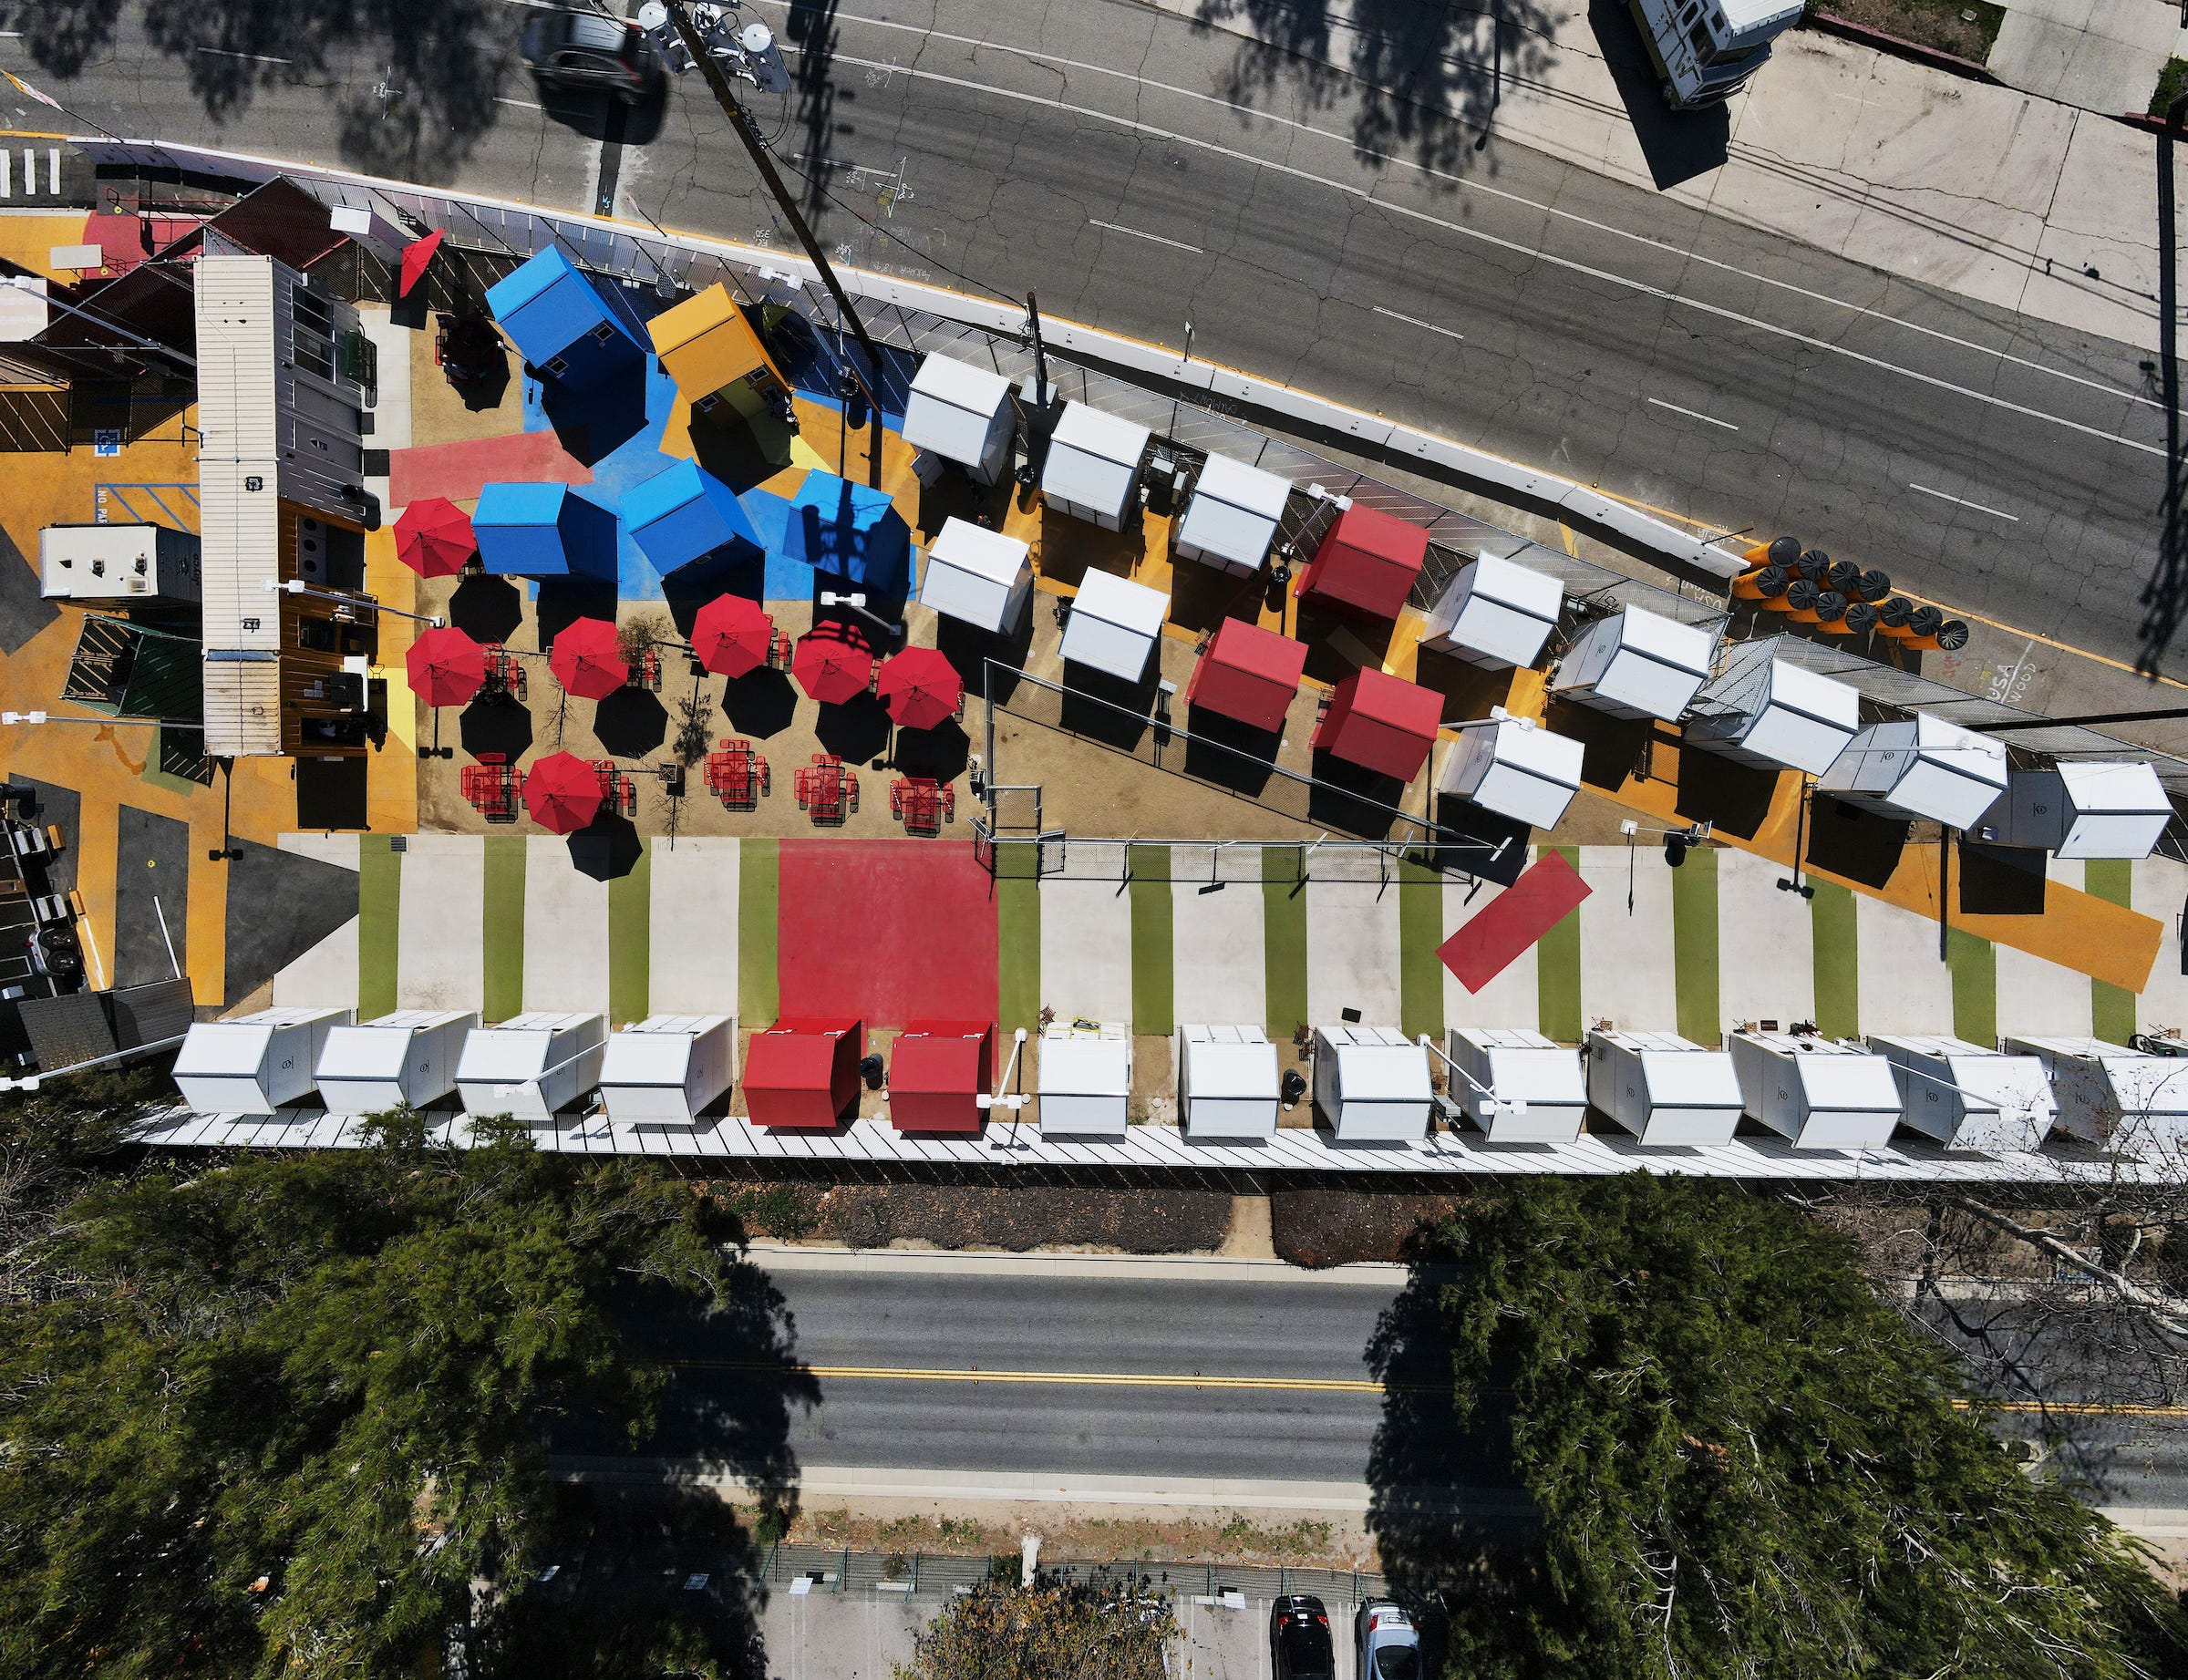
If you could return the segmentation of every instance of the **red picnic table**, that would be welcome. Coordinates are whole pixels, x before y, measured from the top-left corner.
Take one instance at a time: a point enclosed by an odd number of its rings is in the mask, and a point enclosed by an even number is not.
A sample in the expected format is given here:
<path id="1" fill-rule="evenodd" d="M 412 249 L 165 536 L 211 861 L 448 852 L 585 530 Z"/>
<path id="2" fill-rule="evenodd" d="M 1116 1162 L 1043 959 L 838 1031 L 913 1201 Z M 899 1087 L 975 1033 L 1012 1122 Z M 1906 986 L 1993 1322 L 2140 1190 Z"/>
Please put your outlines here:
<path id="1" fill-rule="evenodd" d="M 795 772 L 795 792 L 800 808 L 809 812 L 816 825 L 839 825 L 859 807 L 859 788 L 856 774 L 846 768 L 839 756 L 821 753 L 814 755 L 811 763 Z"/>
<path id="2" fill-rule="evenodd" d="M 507 695 L 521 702 L 525 700 L 527 694 L 525 668 L 521 658 L 501 644 L 490 644 L 485 648 L 487 666 L 482 693 Z"/>
<path id="3" fill-rule="evenodd" d="M 510 766 L 497 754 L 461 768 L 459 781 L 462 796 L 491 824 L 515 821 L 519 793 L 517 780 Z"/>
<path id="4" fill-rule="evenodd" d="M 938 834 L 941 823 L 954 820 L 954 788 L 927 778 L 899 776 L 891 788 L 891 814 L 901 820 L 909 833 Z"/>
<path id="5" fill-rule="evenodd" d="M 597 775 L 604 802 L 627 816 L 635 809 L 635 782 L 630 773 L 623 770 L 611 760 L 589 761 Z"/>
<path id="6" fill-rule="evenodd" d="M 766 758 L 758 753 L 750 741 L 738 737 L 725 737 L 703 762 L 707 789 L 717 796 L 728 809 L 754 810 L 760 798 L 771 792 L 771 773 Z"/>

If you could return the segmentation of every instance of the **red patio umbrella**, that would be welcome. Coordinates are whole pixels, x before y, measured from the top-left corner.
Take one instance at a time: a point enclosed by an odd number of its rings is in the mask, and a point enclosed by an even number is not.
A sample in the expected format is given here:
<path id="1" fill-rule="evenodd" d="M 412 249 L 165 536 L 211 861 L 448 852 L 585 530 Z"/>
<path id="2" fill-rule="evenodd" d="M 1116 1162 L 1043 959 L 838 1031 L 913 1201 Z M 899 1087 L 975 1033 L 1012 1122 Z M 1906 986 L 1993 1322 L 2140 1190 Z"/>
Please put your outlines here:
<path id="1" fill-rule="evenodd" d="M 579 617 L 555 635 L 550 657 L 550 668 L 569 694 L 599 701 L 614 694 L 629 681 L 629 669 L 620 654 L 615 625 L 593 617 Z"/>
<path id="2" fill-rule="evenodd" d="M 773 634 L 773 621 L 759 603 L 744 597 L 725 593 L 702 606 L 693 621 L 691 639 L 697 658 L 708 671 L 735 679 L 747 675 L 766 663 Z"/>
<path id="3" fill-rule="evenodd" d="M 470 517 L 445 498 L 426 498 L 408 505 L 395 525 L 398 558 L 423 578 L 454 576 L 479 552 Z"/>
<path id="4" fill-rule="evenodd" d="M 792 664 L 793 674 L 803 691 L 820 704 L 846 704 L 866 691 L 873 675 L 873 654 L 863 634 L 854 627 L 837 621 L 823 621 L 798 643 Z"/>
<path id="5" fill-rule="evenodd" d="M 931 729 L 953 718 L 964 696 L 964 684 L 953 665 L 936 648 L 907 648 L 888 660 L 882 667 L 876 691 L 885 705 L 893 722 L 904 728 Z"/>
<path id="6" fill-rule="evenodd" d="M 445 236 L 445 230 L 436 229 L 406 246 L 399 261 L 398 298 L 407 296 L 427 270 L 431 259 L 441 244 Z"/>
<path id="7" fill-rule="evenodd" d="M 604 799 L 598 773 L 590 764 L 565 751 L 559 751 L 537 762 L 526 775 L 523 792 L 524 805 L 535 821 L 556 834 L 570 834 L 586 827 L 596 816 Z"/>
<path id="8" fill-rule="evenodd" d="M 405 654 L 409 685 L 415 695 L 435 707 L 465 704 L 475 696 L 486 676 L 486 651 L 460 628 L 452 625 L 427 629 L 418 635 Z"/>

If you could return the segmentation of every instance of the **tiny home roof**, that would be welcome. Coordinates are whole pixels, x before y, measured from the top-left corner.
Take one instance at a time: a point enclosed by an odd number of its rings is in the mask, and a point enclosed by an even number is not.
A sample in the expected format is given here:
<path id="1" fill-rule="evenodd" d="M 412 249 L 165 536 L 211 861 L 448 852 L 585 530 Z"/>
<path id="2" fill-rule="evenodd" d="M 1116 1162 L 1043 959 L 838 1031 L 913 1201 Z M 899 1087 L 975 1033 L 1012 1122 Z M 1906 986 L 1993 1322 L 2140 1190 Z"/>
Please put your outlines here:
<path id="1" fill-rule="evenodd" d="M 482 525 L 554 525 L 570 493 L 569 487 L 559 482 L 501 481 L 486 483 L 480 490 L 471 520 L 474 528 Z"/>
<path id="2" fill-rule="evenodd" d="M 922 1020 L 909 1023 L 894 1040 L 889 1059 L 888 1080 L 892 1092 L 931 1094 L 976 1094 L 984 1089 L 981 1067 L 982 1052 L 991 1028 L 985 1022 Z"/>
<path id="3" fill-rule="evenodd" d="M 1471 596 L 1489 600 L 1539 619 L 1554 623 L 1562 610 L 1564 593 L 1563 581 L 1514 560 L 1481 551 L 1472 563 Z"/>
<path id="4" fill-rule="evenodd" d="M 1183 521 L 1177 531 L 1178 540 L 1245 566 L 1259 566 L 1283 517 L 1292 485 L 1285 479 L 1221 455 L 1210 455 L 1200 471 Z"/>
<path id="5" fill-rule="evenodd" d="M 1077 401 L 1068 402 L 1052 435 L 1042 469 L 1042 491 L 1094 509 L 1111 510 L 1121 506 L 1151 434 L 1149 428 L 1106 414 Z"/>
<path id="6" fill-rule="evenodd" d="M 1709 631 L 1667 617 L 1641 607 L 1629 605 L 1614 616 L 1619 645 L 1678 671 L 1707 677 L 1715 640 Z"/>
<path id="7" fill-rule="evenodd" d="M 903 440 L 913 448 L 929 450 L 958 461 L 975 464 L 981 460 L 994 417 L 1009 403 L 1010 382 L 1002 376 L 935 353 L 926 355 L 910 386 L 902 430 Z"/>
<path id="8" fill-rule="evenodd" d="M 1651 1103 L 1659 1106 L 1740 1108 L 1743 1102 L 1729 1053 L 1698 1046 L 1675 1033 L 1613 1030 L 1591 1032 L 1590 1038 L 1636 1054 Z"/>
<path id="9" fill-rule="evenodd" d="M 1097 1031 L 1051 1025 L 1041 1038 L 1037 1089 L 1040 1093 L 1127 1097 L 1130 1089 L 1130 1040 L 1122 1026 L 1105 1023 Z"/>
<path id="10" fill-rule="evenodd" d="M 2152 764 L 2146 761 L 2059 761 L 2056 768 L 2077 815 L 2173 815 L 2172 804 Z"/>
<path id="11" fill-rule="evenodd" d="M 1576 788 L 1580 786 L 1585 748 L 1582 741 L 1559 735 L 1522 718 L 1509 717 L 1488 726 L 1480 732 L 1489 736 L 1495 760 L 1564 788 Z"/>
<path id="12" fill-rule="evenodd" d="M 249 1076 L 257 1074 L 275 1032 L 323 1021 L 335 1021 L 349 1011 L 315 1007 L 270 1008 L 231 1021 L 195 1023 L 189 1027 L 171 1073 L 175 1076 Z"/>
<path id="13" fill-rule="evenodd" d="M 1867 1112 L 1899 1110 L 1900 1099 L 1889 1062 L 1882 1056 L 1822 1039 L 1780 1034 L 1751 1032 L 1736 1036 L 1752 1043 L 1791 1069 L 1810 1110 Z"/>
<path id="14" fill-rule="evenodd" d="M 2033 1055 L 2002 1053 L 1948 1035 L 1870 1035 L 1871 1048 L 1894 1059 L 1928 1060 L 1945 1065 L 1945 1084 L 1956 1087 L 1966 1103 L 1977 1108 L 1993 1108 L 2008 1113 L 2027 1111 L 2048 1117 L 2057 1108 L 2048 1077 L 2040 1061 Z"/>
<path id="15" fill-rule="evenodd" d="M 1419 1045 L 1394 1028 L 1347 1024 L 1317 1029 L 1337 1058 L 1341 1090 L 1344 1101 L 1425 1101 L 1432 1095 L 1427 1056 Z"/>
<path id="16" fill-rule="evenodd" d="M 1275 1099 L 1279 1095 L 1279 1075 L 1275 1050 L 1260 1028 L 1186 1026 L 1182 1029 L 1190 1072 L 1191 1098 Z"/>
<path id="17" fill-rule="evenodd" d="M 475 1028 L 466 1037 L 458 1077 L 462 1083 L 527 1080 L 545 1071 L 554 1035 L 601 1022 L 601 1016 L 590 1014 L 540 1011 L 523 1013 L 494 1026 Z"/>
<path id="18" fill-rule="evenodd" d="M 400 1011 L 363 1023 L 329 1028 L 316 1068 L 319 1077 L 336 1079 L 384 1079 L 398 1077 L 403 1071 L 414 1035 L 472 1018 L 470 1011 Z"/>
<path id="19" fill-rule="evenodd" d="M 2188 1114 L 2188 1064 L 2176 1056 L 2147 1055 L 2122 1046 L 2092 1037 L 2016 1037 L 2007 1040 L 2008 1052 L 2022 1051 L 2088 1062 L 2102 1071 L 2123 1111 L 2132 1115 Z"/>
<path id="20" fill-rule="evenodd" d="M 1268 731 L 1280 730 L 1303 674 L 1308 652 L 1306 644 L 1238 619 L 1226 617 L 1196 665 L 1186 696 L 1191 704 Z"/>
<path id="21" fill-rule="evenodd" d="M 499 321 L 540 296 L 556 283 L 573 277 L 589 285 L 583 272 L 558 248 L 550 246 L 531 257 L 486 290 L 486 300 L 490 311 Z"/>
<path id="22" fill-rule="evenodd" d="M 1540 1033 L 1521 1029 L 1459 1029 L 1455 1036 L 1471 1046 L 1482 1056 L 1491 1072 L 1487 1082 L 1499 1098 L 1554 1106 L 1584 1105 L 1587 1098 L 1580 1056 L 1574 1049 L 1560 1046 Z"/>
<path id="23" fill-rule="evenodd" d="M 608 1036 L 601 1077 L 602 1085 L 682 1087 L 689 1074 L 691 1054 L 699 1036 L 727 1024 L 728 1016 L 657 1015 Z"/>
<path id="24" fill-rule="evenodd" d="M 953 516 L 946 520 L 928 550 L 930 567 L 938 563 L 980 578 L 1006 589 L 1014 585 L 1028 563 L 1029 547 L 1025 541 Z"/>

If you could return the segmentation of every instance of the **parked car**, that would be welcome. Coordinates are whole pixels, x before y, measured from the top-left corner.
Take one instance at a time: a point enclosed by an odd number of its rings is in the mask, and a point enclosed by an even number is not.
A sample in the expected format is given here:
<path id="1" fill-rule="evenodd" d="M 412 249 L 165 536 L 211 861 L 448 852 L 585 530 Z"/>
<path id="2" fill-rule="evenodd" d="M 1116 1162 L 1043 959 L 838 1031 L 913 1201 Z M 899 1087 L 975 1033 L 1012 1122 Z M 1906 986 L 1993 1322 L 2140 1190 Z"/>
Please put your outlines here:
<path id="1" fill-rule="evenodd" d="M 594 13 L 564 8 L 540 12 L 525 26 L 520 51 L 542 89 L 571 93 L 603 90 L 630 104 L 655 94 L 665 82 L 665 66 L 648 36 L 637 25 Z"/>
<path id="2" fill-rule="evenodd" d="M 1295 1594 L 1279 1598 L 1273 1603 L 1270 1632 L 1274 1680 L 1333 1680 L 1336 1673 L 1328 1615 L 1322 1601 L 1311 1595 Z"/>
<path id="3" fill-rule="evenodd" d="M 1357 1673 L 1360 1680 L 1419 1680 L 1422 1675 L 1419 1637 L 1407 1613 L 1388 1601 L 1373 1601 L 1363 1603 L 1356 1613 Z"/>

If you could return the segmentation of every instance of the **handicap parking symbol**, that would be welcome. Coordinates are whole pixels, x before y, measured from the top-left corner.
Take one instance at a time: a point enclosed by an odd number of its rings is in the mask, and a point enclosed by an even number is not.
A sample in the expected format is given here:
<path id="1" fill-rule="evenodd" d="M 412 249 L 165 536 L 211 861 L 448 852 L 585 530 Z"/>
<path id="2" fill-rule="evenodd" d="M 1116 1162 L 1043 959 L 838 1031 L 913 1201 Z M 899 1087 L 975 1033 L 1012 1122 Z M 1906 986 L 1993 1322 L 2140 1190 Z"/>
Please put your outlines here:
<path id="1" fill-rule="evenodd" d="M 119 428 L 98 428 L 94 431 L 94 448 L 96 457 L 118 457 L 121 451 L 122 433 Z"/>

